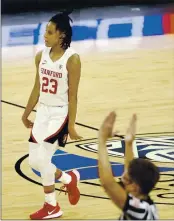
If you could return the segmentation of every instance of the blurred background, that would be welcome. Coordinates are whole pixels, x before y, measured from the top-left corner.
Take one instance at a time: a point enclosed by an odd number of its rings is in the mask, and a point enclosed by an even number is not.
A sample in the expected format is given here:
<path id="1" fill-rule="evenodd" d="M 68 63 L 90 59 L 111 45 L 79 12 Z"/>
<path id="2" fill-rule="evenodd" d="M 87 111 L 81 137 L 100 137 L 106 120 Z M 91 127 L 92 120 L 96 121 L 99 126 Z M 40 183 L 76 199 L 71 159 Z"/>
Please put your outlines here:
<path id="1" fill-rule="evenodd" d="M 43 43 L 43 31 L 44 33 L 46 23 L 51 16 L 61 10 L 68 9 L 75 9 L 71 15 L 73 19 L 73 41 L 107 39 L 114 38 L 135 37 L 161 35 L 174 33 L 174 4 L 173 0 L 162 0 L 154 1 L 156 0 L 143 1 L 138 0 L 132 1 L 120 0 L 114 1 L 116 0 L 85 0 L 81 1 L 73 0 L 2 0 L 2 47 L 22 45 L 38 45 Z"/>

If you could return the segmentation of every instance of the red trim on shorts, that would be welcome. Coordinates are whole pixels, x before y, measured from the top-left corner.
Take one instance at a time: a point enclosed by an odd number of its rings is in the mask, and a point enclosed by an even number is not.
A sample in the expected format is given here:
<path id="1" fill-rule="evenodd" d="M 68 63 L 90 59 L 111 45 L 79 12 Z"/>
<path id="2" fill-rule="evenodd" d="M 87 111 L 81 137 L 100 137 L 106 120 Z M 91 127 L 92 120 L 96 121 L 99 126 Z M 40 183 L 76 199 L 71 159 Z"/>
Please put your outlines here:
<path id="1" fill-rule="evenodd" d="M 31 137 L 34 142 L 34 143 L 38 143 L 35 138 L 33 134 L 32 135 L 32 130 L 31 133 Z"/>
<path id="2" fill-rule="evenodd" d="M 55 133 L 44 139 L 44 141 L 46 141 L 51 138 L 57 135 L 62 129 L 66 123 L 68 119 L 68 114 L 64 121 L 60 128 L 59 127 L 58 131 L 55 132 Z"/>

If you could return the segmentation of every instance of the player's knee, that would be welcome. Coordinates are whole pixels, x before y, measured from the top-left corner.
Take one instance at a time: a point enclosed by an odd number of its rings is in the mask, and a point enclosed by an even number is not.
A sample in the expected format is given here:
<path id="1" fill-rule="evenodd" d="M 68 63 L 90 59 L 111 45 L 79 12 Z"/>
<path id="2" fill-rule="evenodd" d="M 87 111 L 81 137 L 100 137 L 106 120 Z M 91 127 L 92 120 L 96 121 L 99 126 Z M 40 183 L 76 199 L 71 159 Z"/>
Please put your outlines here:
<path id="1" fill-rule="evenodd" d="M 38 158 L 37 155 L 35 155 L 29 154 L 29 163 L 30 167 L 36 170 L 39 170 Z"/>
<path id="2" fill-rule="evenodd" d="M 51 161 L 46 155 L 40 154 L 42 155 L 37 155 L 29 154 L 29 163 L 30 167 L 34 168 L 33 169 L 41 171 L 42 169 L 42 171 L 45 170 L 45 167 L 46 169 Z"/>
<path id="3" fill-rule="evenodd" d="M 51 158 L 43 151 L 44 152 L 40 152 L 37 158 L 39 166 L 41 169 L 47 167 L 48 167 L 49 163 L 51 162 Z"/>

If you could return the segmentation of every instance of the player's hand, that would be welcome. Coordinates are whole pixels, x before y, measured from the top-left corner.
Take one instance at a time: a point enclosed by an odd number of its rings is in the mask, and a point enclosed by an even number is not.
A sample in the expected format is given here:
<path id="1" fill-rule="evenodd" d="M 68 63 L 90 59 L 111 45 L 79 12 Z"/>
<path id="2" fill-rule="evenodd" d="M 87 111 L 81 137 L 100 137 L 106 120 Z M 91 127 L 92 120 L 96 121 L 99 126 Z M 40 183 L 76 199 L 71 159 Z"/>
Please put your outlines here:
<path id="1" fill-rule="evenodd" d="M 24 117 L 22 117 L 22 121 L 26 128 L 32 128 L 33 126 L 33 122 L 31 122 L 31 121 Z"/>
<path id="2" fill-rule="evenodd" d="M 104 140 L 102 141 L 106 141 L 109 138 L 114 136 L 117 133 L 113 133 L 113 129 L 116 117 L 116 113 L 113 111 L 114 112 L 110 112 L 109 114 L 104 120 L 100 128 L 99 133 L 99 139 Z"/>
<path id="3" fill-rule="evenodd" d="M 76 131 L 74 127 L 68 127 L 69 135 L 70 139 L 74 140 L 78 140 L 84 138 L 80 136 Z"/>
<path id="4" fill-rule="evenodd" d="M 128 127 L 125 138 L 125 142 L 130 143 L 130 144 L 134 141 L 136 132 L 136 126 L 137 118 L 136 114 L 133 114 Z"/>

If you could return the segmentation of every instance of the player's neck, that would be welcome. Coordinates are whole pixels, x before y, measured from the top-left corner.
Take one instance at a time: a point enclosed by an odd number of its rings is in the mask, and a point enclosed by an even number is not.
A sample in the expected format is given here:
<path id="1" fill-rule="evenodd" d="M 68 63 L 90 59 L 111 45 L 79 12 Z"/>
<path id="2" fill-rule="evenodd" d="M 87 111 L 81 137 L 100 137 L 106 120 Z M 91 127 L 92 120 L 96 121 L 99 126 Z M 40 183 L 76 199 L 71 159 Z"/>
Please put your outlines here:
<path id="1" fill-rule="evenodd" d="M 65 52 L 65 50 L 64 49 L 59 46 L 61 45 L 56 45 L 51 48 L 51 53 L 56 54 L 61 54 Z"/>
<path id="2" fill-rule="evenodd" d="M 141 200 L 146 200 L 148 197 L 149 196 L 141 194 L 133 192 L 131 194 Z"/>

